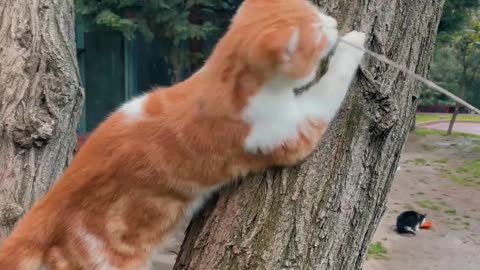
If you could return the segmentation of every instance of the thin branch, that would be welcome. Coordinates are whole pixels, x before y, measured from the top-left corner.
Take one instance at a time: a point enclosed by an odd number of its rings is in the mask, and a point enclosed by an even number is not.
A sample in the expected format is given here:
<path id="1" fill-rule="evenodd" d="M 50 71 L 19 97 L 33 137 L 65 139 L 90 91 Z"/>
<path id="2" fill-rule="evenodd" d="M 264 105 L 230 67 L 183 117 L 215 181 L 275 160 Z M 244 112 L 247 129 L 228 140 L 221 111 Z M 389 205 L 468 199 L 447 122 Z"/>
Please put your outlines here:
<path id="1" fill-rule="evenodd" d="M 342 39 L 338 40 L 342 42 L 355 48 L 363 51 L 369 55 L 377 59 L 378 60 L 390 65 L 405 73 L 414 79 L 425 84 L 429 88 L 445 95 L 468 108 L 478 114 L 480 114 L 480 110 L 462 99 L 453 94 L 449 91 L 439 86 L 433 82 L 424 78 L 421 76 L 407 69 L 406 67 L 396 63 L 382 55 L 376 53 L 351 43 Z"/>

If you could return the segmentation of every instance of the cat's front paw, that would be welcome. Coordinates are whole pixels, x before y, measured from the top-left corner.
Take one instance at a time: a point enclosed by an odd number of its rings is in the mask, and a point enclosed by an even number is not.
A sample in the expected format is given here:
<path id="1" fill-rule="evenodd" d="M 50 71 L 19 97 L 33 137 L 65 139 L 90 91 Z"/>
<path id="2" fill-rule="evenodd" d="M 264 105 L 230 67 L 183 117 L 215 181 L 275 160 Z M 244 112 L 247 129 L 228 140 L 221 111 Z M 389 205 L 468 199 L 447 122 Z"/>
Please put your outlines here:
<path id="1" fill-rule="evenodd" d="M 366 34 L 362 32 L 354 31 L 352 31 L 341 38 L 344 40 L 355 45 L 363 48 L 366 40 Z"/>
<path id="2" fill-rule="evenodd" d="M 338 38 L 337 20 L 334 18 L 323 13 L 324 12 L 319 12 L 320 23 L 322 26 L 322 32 L 318 35 L 322 38 L 326 38 L 327 44 L 327 45 L 322 54 L 322 58 L 329 54 L 330 52 L 335 46 L 337 42 Z"/>
<path id="3" fill-rule="evenodd" d="M 344 54 L 346 54 L 354 59 L 356 63 L 360 63 L 363 57 L 364 53 L 364 51 L 357 48 L 355 48 L 348 44 L 341 42 L 340 42 L 337 49 L 339 53 Z M 358 47 L 363 48 L 366 40 L 366 34 L 361 32 L 356 31 L 352 31 L 341 38 L 345 41 Z"/>

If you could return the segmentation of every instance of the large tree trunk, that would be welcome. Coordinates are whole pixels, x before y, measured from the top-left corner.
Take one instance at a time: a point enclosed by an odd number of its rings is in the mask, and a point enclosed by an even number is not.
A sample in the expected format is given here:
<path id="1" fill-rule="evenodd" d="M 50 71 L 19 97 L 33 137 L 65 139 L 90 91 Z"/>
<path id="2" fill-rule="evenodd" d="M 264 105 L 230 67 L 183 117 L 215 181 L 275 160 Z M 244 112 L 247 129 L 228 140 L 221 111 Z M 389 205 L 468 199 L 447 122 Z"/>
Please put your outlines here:
<path id="1" fill-rule="evenodd" d="M 368 57 L 352 90 L 338 116 L 332 123 L 317 151 L 304 163 L 294 168 L 270 170 L 264 173 L 249 177 L 237 185 L 222 191 L 217 201 L 209 204 L 202 214 L 198 215 L 191 223 L 174 269 L 216 270 L 234 269 L 238 270 L 255 269 L 345 269 L 352 270 L 361 268 L 367 246 L 385 210 L 386 197 L 396 170 L 400 154 L 415 114 L 416 99 L 421 86 L 397 70 Z M 338 20 L 343 34 L 355 28 L 369 34 L 368 48 L 385 55 L 424 76 L 430 63 L 443 0 L 420 1 L 416 0 L 321 0 L 315 2 L 324 7 Z"/>
<path id="2" fill-rule="evenodd" d="M 21 215 L 32 206 L 35 201 L 45 194 L 53 182 L 62 172 L 64 168 L 70 161 L 76 145 L 76 132 L 83 99 L 83 91 L 81 87 L 75 51 L 74 30 L 74 11 L 73 0 L 1 0 L 0 5 L 0 216 L 0 239 L 4 238 Z"/>

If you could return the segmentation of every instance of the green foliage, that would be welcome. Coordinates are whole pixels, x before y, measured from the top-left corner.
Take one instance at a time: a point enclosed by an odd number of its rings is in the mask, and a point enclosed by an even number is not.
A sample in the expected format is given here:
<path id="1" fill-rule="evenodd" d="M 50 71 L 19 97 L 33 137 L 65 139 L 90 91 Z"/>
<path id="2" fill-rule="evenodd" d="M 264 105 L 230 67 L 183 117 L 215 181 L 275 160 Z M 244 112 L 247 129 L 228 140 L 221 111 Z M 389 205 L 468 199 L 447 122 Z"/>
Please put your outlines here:
<path id="1" fill-rule="evenodd" d="M 458 82 L 461 72 L 461 67 L 455 56 L 455 49 L 447 45 L 443 46 L 438 46 L 435 50 L 432 63 L 430 67 L 430 71 L 429 78 L 440 86 L 451 91 L 457 91 L 458 87 Z M 454 105 L 454 102 L 446 96 L 430 89 L 426 89 L 421 93 L 420 102 L 421 105 Z M 455 92 L 453 93 L 457 94 L 459 93 Z"/>
<path id="2" fill-rule="evenodd" d="M 240 1 L 235 1 L 231 2 L 216 0 L 189 0 L 185 1 L 179 0 L 75 0 L 76 10 L 77 15 L 81 18 L 87 27 L 92 30 L 99 30 L 97 29 L 116 31 L 122 32 L 127 38 L 131 39 L 136 31 L 141 32 L 147 39 L 151 39 L 157 32 L 169 38 L 177 45 L 183 40 L 192 39 L 203 39 L 213 32 L 220 30 L 219 26 L 223 26 L 224 21 L 229 19 L 238 5 Z M 216 15 L 212 17 L 223 17 L 219 21 L 218 18 L 212 22 L 206 21 L 198 24 L 192 21 L 191 13 L 194 8 L 211 19 L 211 12 Z"/>
<path id="3" fill-rule="evenodd" d="M 478 91 L 480 84 L 480 21 L 473 17 L 468 24 L 464 25 L 464 29 L 447 34 L 441 34 L 445 36 L 438 44 L 435 50 L 432 64 L 429 75 L 430 79 L 459 96 L 465 99 L 473 105 L 479 107 L 480 105 L 480 91 Z M 421 93 L 420 102 L 421 105 L 432 105 L 436 104 L 443 105 L 454 105 L 454 102 L 443 95 L 430 90 L 426 90 Z"/>
<path id="4" fill-rule="evenodd" d="M 102 26 L 106 28 L 110 28 L 113 30 L 122 32 L 128 39 L 132 39 L 136 31 L 139 30 L 139 25 L 133 21 L 128 19 L 125 19 L 119 16 L 108 9 L 104 9 L 95 17 L 95 22 L 98 26 Z"/>
<path id="5" fill-rule="evenodd" d="M 478 0 L 446 0 L 444 5 L 442 18 L 440 24 L 439 28 L 439 32 L 454 32 L 460 30 L 469 18 L 468 14 L 470 10 L 474 8 L 478 8 L 480 4 Z"/>
<path id="6" fill-rule="evenodd" d="M 180 68 L 204 59 L 209 48 L 205 48 L 200 52 L 193 52 L 186 48 L 185 43 L 194 40 L 216 40 L 223 32 L 241 1 L 237 0 L 224 1 L 220 0 L 75 0 L 77 17 L 87 31 L 111 31 L 120 33 L 129 40 L 136 38 L 140 33 L 147 42 L 157 37 L 161 38 L 164 45 L 169 50 L 166 54 L 171 64 Z"/>
<path id="7" fill-rule="evenodd" d="M 475 46 L 475 42 L 469 42 L 469 39 L 476 35 L 471 32 L 478 27 L 480 11 L 480 1 L 476 0 L 446 0 L 445 2 L 437 39 L 437 46 L 436 46 L 429 76 L 434 82 L 458 95 L 462 96 L 474 106 L 480 106 L 480 91 L 475 90 L 480 88 L 480 80 L 476 74 L 480 72 L 471 65 L 467 65 L 467 78 L 462 78 L 464 65 L 461 55 L 465 44 L 470 44 L 470 51 Z M 454 102 L 445 96 L 434 91 L 426 89 L 422 93 L 420 99 L 420 105 L 454 105 Z M 468 62 L 475 62 L 480 63 L 480 56 L 477 54 L 472 54 L 467 58 Z M 465 80 L 465 88 L 461 87 L 461 79 Z"/>

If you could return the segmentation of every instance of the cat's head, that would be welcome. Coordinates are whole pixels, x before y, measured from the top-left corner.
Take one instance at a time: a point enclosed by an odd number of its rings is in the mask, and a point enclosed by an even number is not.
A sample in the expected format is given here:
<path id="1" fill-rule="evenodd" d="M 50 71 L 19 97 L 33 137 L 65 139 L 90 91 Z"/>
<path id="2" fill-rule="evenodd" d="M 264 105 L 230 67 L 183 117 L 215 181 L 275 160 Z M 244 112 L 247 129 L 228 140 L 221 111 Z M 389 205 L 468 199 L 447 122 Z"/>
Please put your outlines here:
<path id="1" fill-rule="evenodd" d="M 426 222 L 426 218 L 427 214 L 426 213 L 424 214 L 417 214 L 417 218 L 420 225 L 422 225 Z"/>
<path id="2" fill-rule="evenodd" d="M 249 68 L 257 73 L 295 83 L 313 79 L 321 59 L 329 53 L 336 43 L 338 35 L 336 20 L 322 12 L 319 8 L 307 0 L 245 0 L 237 12 L 225 38 L 235 48 L 236 52 Z"/>

